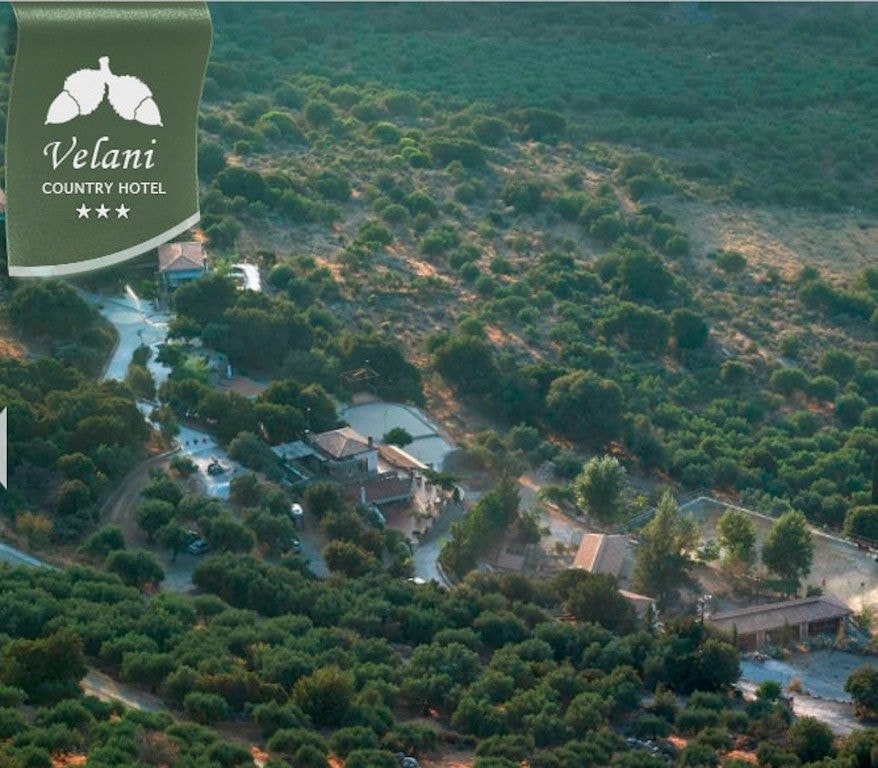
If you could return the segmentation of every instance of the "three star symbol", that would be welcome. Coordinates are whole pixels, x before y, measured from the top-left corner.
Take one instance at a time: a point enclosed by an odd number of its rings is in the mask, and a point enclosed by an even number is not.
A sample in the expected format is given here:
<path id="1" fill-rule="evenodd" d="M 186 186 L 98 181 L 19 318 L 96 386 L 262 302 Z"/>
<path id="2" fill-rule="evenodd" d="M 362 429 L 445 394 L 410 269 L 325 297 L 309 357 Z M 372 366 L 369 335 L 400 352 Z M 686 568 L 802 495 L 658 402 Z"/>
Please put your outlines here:
<path id="1" fill-rule="evenodd" d="M 90 211 L 94 210 L 98 219 L 109 219 L 109 214 L 111 210 L 115 210 L 117 219 L 128 219 L 128 215 L 131 209 L 123 203 L 114 209 L 109 208 L 102 202 L 100 206 L 93 209 L 82 203 L 79 208 L 75 209 L 77 214 L 77 219 L 90 219 Z"/>

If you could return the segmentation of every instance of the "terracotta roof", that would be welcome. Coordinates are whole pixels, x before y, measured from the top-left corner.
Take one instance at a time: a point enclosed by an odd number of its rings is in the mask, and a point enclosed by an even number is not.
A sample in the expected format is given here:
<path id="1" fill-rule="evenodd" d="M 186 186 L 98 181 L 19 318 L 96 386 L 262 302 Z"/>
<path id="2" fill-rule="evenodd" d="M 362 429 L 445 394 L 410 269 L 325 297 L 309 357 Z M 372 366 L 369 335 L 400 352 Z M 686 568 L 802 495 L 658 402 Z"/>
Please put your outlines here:
<path id="1" fill-rule="evenodd" d="M 623 589 L 619 589 L 619 593 L 627 600 L 633 604 L 636 613 L 638 617 L 645 617 L 650 607 L 656 604 L 656 599 Z"/>
<path id="2" fill-rule="evenodd" d="M 261 383 L 249 378 L 241 376 L 234 376 L 226 382 L 226 389 L 251 399 L 255 398 L 267 389 L 267 385 Z"/>
<path id="3" fill-rule="evenodd" d="M 379 455 L 386 461 L 393 466 L 405 469 L 412 469 L 423 470 L 427 469 L 427 465 L 409 454 L 401 448 L 397 446 L 388 444 L 380 444 L 378 447 Z"/>
<path id="4" fill-rule="evenodd" d="M 204 270 L 206 257 L 204 253 L 202 243 L 192 241 L 190 242 L 173 242 L 158 247 L 159 267 L 161 272 L 170 272 L 200 270 Z"/>
<path id="5" fill-rule="evenodd" d="M 750 634 L 760 631 L 780 628 L 787 624 L 794 626 L 801 624 L 839 618 L 850 615 L 854 612 L 839 599 L 830 595 L 824 595 L 750 607 L 712 614 L 707 619 L 719 627 L 730 631 L 736 626 L 738 634 Z"/>
<path id="6" fill-rule="evenodd" d="M 411 482 L 393 475 L 391 476 L 378 476 L 347 486 L 345 490 L 345 497 L 362 503 L 378 505 L 386 504 L 411 498 L 412 490 Z M 365 501 L 362 499 L 365 494 Z"/>
<path id="7" fill-rule="evenodd" d="M 344 427 L 339 429 L 317 434 L 313 438 L 313 442 L 325 453 L 335 459 L 350 458 L 367 452 L 373 449 L 368 440 L 350 427 Z"/>
<path id="8" fill-rule="evenodd" d="M 631 546 L 626 536 L 620 535 L 596 534 L 586 534 L 582 537 L 578 550 L 571 567 L 582 569 L 594 573 L 604 573 L 613 575 L 618 579 L 623 577 L 630 564 L 631 558 Z"/>

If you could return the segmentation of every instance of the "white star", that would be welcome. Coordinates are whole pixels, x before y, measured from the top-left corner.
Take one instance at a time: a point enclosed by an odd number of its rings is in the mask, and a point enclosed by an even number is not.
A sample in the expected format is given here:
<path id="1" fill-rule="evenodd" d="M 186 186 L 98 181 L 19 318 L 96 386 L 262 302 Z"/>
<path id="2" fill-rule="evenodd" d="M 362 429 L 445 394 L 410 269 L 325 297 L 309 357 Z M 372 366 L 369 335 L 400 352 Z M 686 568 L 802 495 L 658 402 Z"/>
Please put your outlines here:
<path id="1" fill-rule="evenodd" d="M 110 209 L 108 208 L 102 203 L 99 207 L 95 209 L 97 214 L 97 218 L 108 218 L 108 214 Z"/>
<path id="2" fill-rule="evenodd" d="M 126 207 L 123 202 L 119 207 L 118 206 L 115 210 L 117 214 L 117 218 L 119 219 L 123 218 L 127 219 L 130 208 Z"/>
<path id="3" fill-rule="evenodd" d="M 76 211 L 79 219 L 85 218 L 88 219 L 89 217 L 89 213 L 91 209 L 83 203 Z"/>

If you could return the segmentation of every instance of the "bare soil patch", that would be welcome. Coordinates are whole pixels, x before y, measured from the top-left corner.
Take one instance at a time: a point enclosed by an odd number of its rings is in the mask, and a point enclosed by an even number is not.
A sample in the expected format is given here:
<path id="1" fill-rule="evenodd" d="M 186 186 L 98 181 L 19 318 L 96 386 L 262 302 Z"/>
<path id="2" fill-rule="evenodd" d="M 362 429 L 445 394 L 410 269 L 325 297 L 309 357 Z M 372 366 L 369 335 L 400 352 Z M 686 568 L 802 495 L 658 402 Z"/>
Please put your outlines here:
<path id="1" fill-rule="evenodd" d="M 812 569 L 805 583 L 821 587 L 825 593 L 834 595 L 844 601 L 856 612 L 866 608 L 874 612 L 878 607 L 878 566 L 873 555 L 842 539 L 815 531 L 813 537 L 814 551 Z M 719 604 L 714 606 L 714 610 L 723 610 L 748 604 L 746 599 L 731 594 L 725 578 L 720 572 L 717 563 L 712 563 L 710 567 L 700 568 L 696 575 L 701 583 L 718 597 Z M 701 540 L 716 539 L 716 521 L 725 509 L 718 505 L 700 502 L 690 508 L 701 526 Z M 759 552 L 774 522 L 766 516 L 751 515 L 757 534 L 756 548 Z"/>
<path id="2" fill-rule="evenodd" d="M 26 345 L 18 336 L 11 326 L 6 318 L 0 317 L 0 357 L 4 357 L 23 358 L 34 352 L 45 355 L 46 351 L 41 349 L 30 349 L 30 345 Z M 9 300 L 4 298 L 4 302 Z"/>
<path id="3" fill-rule="evenodd" d="M 831 214 L 781 209 L 751 209 L 731 205 L 686 201 L 674 198 L 662 201 L 662 208 L 675 217 L 680 227 L 689 234 L 692 252 L 697 256 L 720 250 L 737 251 L 746 258 L 750 267 L 776 268 L 784 280 L 792 279 L 806 266 L 816 267 L 825 278 L 838 280 L 847 279 L 875 263 L 875 255 L 878 251 L 878 222 L 863 213 Z"/>
<path id="4" fill-rule="evenodd" d="M 447 752 L 435 760 L 425 759 L 419 761 L 424 768 L 472 768 L 474 761 L 474 753 L 471 751 L 455 751 L 451 752 Z"/>

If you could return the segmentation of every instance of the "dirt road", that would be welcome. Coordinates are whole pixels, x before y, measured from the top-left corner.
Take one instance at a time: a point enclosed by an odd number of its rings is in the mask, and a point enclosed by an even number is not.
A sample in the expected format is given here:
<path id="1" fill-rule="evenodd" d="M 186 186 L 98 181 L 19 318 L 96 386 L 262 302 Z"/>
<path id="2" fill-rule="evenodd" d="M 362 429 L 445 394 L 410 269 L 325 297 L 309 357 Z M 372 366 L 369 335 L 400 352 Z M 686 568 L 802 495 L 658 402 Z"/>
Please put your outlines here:
<path id="1" fill-rule="evenodd" d="M 154 696 L 115 680 L 107 675 L 91 668 L 80 682 L 80 686 L 86 694 L 94 696 L 105 701 L 118 701 L 131 708 L 149 712 L 167 711 L 167 709 L 158 697 Z"/>
<path id="2" fill-rule="evenodd" d="M 148 484 L 150 471 L 160 466 L 167 461 L 168 455 L 162 454 L 148 459 L 140 463 L 126 475 L 106 500 L 100 510 L 99 517 L 103 524 L 110 524 L 119 526 L 123 531 L 126 542 L 140 546 L 145 543 L 145 536 L 134 520 L 134 511 L 141 502 L 140 492 Z"/>

